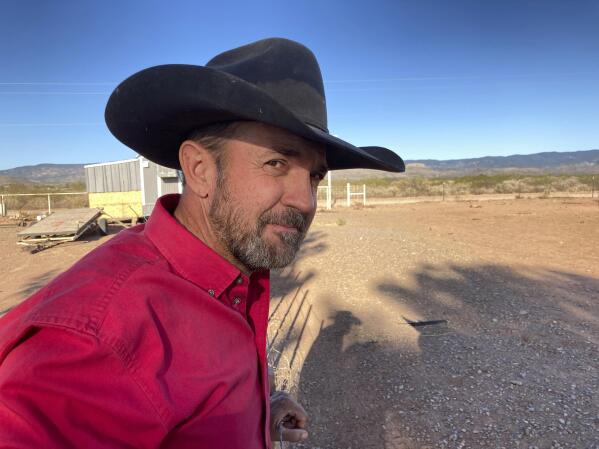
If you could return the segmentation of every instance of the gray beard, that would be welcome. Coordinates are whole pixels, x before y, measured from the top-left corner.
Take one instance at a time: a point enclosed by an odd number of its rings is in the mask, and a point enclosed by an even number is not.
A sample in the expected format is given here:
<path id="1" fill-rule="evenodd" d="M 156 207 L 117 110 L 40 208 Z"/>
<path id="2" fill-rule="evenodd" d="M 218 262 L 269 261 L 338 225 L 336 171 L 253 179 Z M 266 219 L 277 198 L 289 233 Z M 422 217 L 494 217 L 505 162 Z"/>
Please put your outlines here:
<path id="1" fill-rule="evenodd" d="M 240 209 L 230 202 L 230 196 L 223 179 L 219 179 L 215 195 L 209 210 L 209 216 L 217 236 L 229 252 L 250 271 L 285 267 L 293 261 L 306 234 L 308 226 L 308 218 L 297 210 L 289 208 L 282 212 L 266 211 L 259 217 L 255 225 L 246 222 Z M 291 233 L 283 232 L 278 234 L 283 244 L 283 249 L 268 243 L 261 237 L 266 224 L 276 224 L 294 227 L 299 231 Z"/>

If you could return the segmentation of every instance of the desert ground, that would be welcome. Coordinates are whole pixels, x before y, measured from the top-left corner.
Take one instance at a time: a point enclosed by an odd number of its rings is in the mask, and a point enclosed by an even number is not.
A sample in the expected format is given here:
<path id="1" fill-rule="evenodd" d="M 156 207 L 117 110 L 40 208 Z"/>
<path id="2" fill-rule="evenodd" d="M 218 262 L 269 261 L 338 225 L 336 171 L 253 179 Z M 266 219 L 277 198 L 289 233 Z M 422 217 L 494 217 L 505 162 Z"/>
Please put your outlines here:
<path id="1" fill-rule="evenodd" d="M 270 361 L 276 369 L 277 385 L 296 394 L 310 415 L 310 440 L 296 447 L 317 449 L 411 448 L 599 448 L 599 202 L 580 198 L 418 203 L 319 212 L 295 263 L 273 274 L 270 332 Z M 109 237 L 92 237 L 89 241 L 64 244 L 33 254 L 16 246 L 16 227 L 0 227 L 0 313 L 4 313 Z M 419 321 L 446 320 L 438 324 L 415 326 Z"/>

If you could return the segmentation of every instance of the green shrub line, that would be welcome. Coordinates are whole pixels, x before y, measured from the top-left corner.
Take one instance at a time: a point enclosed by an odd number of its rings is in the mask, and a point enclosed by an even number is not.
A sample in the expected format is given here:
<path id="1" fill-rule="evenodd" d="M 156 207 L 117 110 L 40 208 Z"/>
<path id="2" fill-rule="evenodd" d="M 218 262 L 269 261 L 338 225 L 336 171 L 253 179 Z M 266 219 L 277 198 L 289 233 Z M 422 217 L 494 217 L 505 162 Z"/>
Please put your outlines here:
<path id="1" fill-rule="evenodd" d="M 38 193 L 40 194 L 57 193 L 86 192 L 86 184 L 83 182 L 73 182 L 75 183 L 55 184 L 31 184 L 17 183 L 0 186 L 0 194 L 33 194 Z"/>
<path id="2" fill-rule="evenodd" d="M 346 185 L 349 181 L 357 190 L 365 183 L 367 190 L 367 197 L 376 198 L 428 196 L 451 196 L 485 194 L 519 194 L 536 193 L 548 196 L 553 192 L 590 192 L 593 187 L 593 175 L 589 174 L 572 175 L 490 174 L 476 174 L 451 177 L 427 177 L 423 176 L 405 177 L 393 177 L 387 176 L 353 179 L 333 178 L 333 200 L 345 199 Z M 12 184 L 0 186 L 0 194 L 36 193 L 41 195 L 54 193 L 85 192 L 87 187 L 84 182 L 46 185 L 38 184 Z M 14 197 L 4 198 L 8 209 L 44 208 L 48 198 L 40 197 Z M 87 207 L 87 197 L 83 195 L 72 195 L 61 196 L 57 195 L 52 198 L 52 207 Z M 595 178 L 595 189 L 599 189 L 599 173 Z"/>
<path id="3" fill-rule="evenodd" d="M 520 174 L 475 174 L 451 177 L 432 177 L 418 176 L 401 178 L 384 176 L 359 179 L 333 179 L 333 197 L 338 198 L 343 198 L 347 182 L 357 187 L 365 184 L 367 189 L 367 196 L 374 197 L 401 197 L 422 196 L 457 195 L 488 194 L 515 194 L 538 193 L 548 195 L 552 192 L 590 192 L 593 187 L 593 175 L 588 174 L 580 175 L 554 175 L 544 174 L 540 175 Z M 599 189 L 599 173 L 595 178 L 595 189 Z"/>
<path id="4" fill-rule="evenodd" d="M 82 182 L 71 183 L 46 185 L 38 184 L 24 184 L 18 183 L 0 186 L 0 195 L 29 194 L 39 194 L 39 196 L 10 196 L 4 197 L 4 204 L 9 213 L 19 212 L 20 213 L 28 213 L 32 211 L 37 211 L 42 212 L 47 210 L 48 205 L 47 194 L 86 192 L 86 185 Z M 88 196 L 83 194 L 81 195 L 53 195 L 51 198 L 51 204 L 52 210 L 59 209 L 83 208 L 89 206 Z"/>

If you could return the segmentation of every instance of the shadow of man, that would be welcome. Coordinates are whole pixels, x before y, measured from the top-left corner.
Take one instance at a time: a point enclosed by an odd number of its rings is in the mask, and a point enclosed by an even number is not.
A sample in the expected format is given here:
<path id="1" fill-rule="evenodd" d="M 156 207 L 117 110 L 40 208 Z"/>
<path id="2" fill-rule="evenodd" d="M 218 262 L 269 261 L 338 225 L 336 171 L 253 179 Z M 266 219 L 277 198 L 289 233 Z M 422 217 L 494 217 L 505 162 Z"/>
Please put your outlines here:
<path id="1" fill-rule="evenodd" d="M 375 375 L 374 365 L 385 359 L 382 349 L 376 341 L 350 343 L 355 339 L 355 330 L 362 322 L 349 311 L 339 311 L 332 317 L 333 323 L 322 329 L 307 355 L 301 374 L 299 386 L 300 400 L 307 410 L 311 420 L 309 447 L 355 449 L 385 447 L 385 430 L 384 426 L 388 405 L 381 385 L 384 381 Z"/>
<path id="2" fill-rule="evenodd" d="M 474 266 L 455 264 L 423 265 L 414 275 L 416 282 L 410 286 L 396 279 L 377 284 L 379 292 L 411 312 L 401 317 L 416 332 L 418 353 L 396 365 L 396 372 L 401 372 L 409 394 L 398 397 L 403 413 L 395 421 L 400 432 L 433 447 L 593 447 L 592 427 L 597 410 L 596 392 L 598 387 L 597 366 L 597 338 L 599 327 L 599 283 L 597 279 L 565 272 L 490 264 Z M 418 316 L 448 319 L 449 325 L 413 327 Z"/>

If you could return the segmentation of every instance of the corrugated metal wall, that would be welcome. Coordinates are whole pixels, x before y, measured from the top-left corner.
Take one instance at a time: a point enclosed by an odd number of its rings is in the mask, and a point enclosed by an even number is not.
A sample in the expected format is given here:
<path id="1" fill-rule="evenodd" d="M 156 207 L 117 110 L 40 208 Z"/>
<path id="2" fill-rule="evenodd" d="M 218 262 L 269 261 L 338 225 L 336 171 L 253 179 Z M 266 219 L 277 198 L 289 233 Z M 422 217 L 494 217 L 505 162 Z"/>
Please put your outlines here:
<path id="1" fill-rule="evenodd" d="M 179 193 L 179 181 L 177 175 L 177 170 L 158 165 L 148 160 L 146 164 L 142 164 L 143 168 L 144 187 L 143 192 L 144 198 L 143 211 L 144 215 L 150 215 L 158 197 L 170 193 Z"/>
<path id="2" fill-rule="evenodd" d="M 179 181 L 177 177 L 173 178 L 174 177 L 170 177 L 166 178 L 161 178 L 162 180 L 162 194 L 177 193 L 179 192 Z"/>
<path id="3" fill-rule="evenodd" d="M 86 177 L 87 191 L 91 193 L 108 192 L 120 192 L 137 191 L 141 190 L 139 167 L 139 161 L 128 161 L 119 163 L 85 167 Z"/>
<path id="4" fill-rule="evenodd" d="M 157 177 L 158 165 L 150 161 L 144 161 L 148 163 L 144 164 L 143 165 L 144 188 L 143 195 L 143 205 L 153 205 L 158 197 L 158 190 Z"/>
<path id="5" fill-rule="evenodd" d="M 178 193 L 180 188 L 176 170 L 158 165 L 145 159 L 129 160 L 116 163 L 91 165 L 85 167 L 86 175 L 87 192 L 92 193 L 133 192 L 133 191 L 142 192 L 141 205 L 144 216 L 150 214 L 156 201 L 159 196 L 170 193 Z M 142 172 L 140 174 L 140 162 Z"/>

